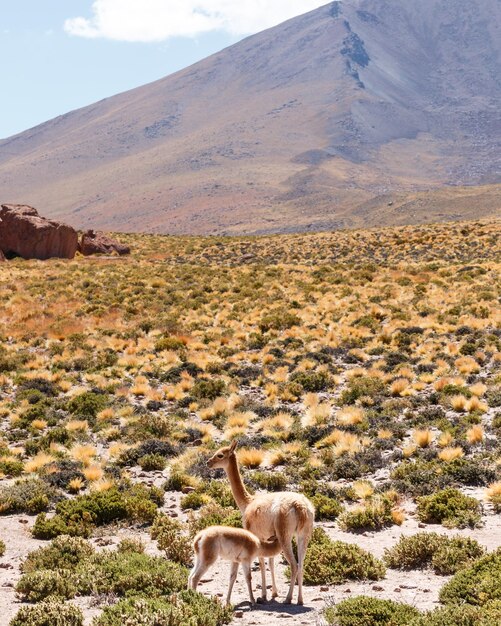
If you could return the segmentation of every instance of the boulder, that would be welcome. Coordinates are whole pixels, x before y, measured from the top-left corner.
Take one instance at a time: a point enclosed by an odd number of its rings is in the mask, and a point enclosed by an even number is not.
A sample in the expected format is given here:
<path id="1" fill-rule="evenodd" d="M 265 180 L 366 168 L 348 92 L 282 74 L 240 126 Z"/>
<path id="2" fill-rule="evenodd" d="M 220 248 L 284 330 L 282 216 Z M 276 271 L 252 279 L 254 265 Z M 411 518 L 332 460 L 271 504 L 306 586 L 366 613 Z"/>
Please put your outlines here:
<path id="1" fill-rule="evenodd" d="M 120 255 L 125 255 L 130 253 L 130 247 L 123 244 L 109 237 L 103 233 L 90 230 L 83 234 L 79 246 L 79 250 L 85 257 L 94 254 L 109 254 L 116 253 Z"/>
<path id="2" fill-rule="evenodd" d="M 38 259 L 43 260 L 54 257 L 71 259 L 75 256 L 78 246 L 78 234 L 74 228 L 56 221 L 45 219 L 38 214 L 37 210 L 32 207 L 24 205 L 2 204 L 0 208 L 0 247 L 5 257 L 10 258 L 18 256 L 27 259 Z"/>

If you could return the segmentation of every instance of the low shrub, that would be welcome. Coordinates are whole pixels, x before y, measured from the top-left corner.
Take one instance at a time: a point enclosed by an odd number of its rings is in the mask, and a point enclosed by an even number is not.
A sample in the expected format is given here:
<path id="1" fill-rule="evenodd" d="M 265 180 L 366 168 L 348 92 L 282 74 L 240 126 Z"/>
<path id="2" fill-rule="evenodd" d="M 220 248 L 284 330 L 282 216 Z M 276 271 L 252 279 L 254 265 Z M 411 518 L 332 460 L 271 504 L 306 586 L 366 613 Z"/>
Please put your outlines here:
<path id="1" fill-rule="evenodd" d="M 329 607 L 325 612 L 325 618 L 328 624 L 332 624 L 336 626 L 408 626 L 411 620 L 419 616 L 419 611 L 413 607 L 403 603 L 364 596 L 358 596 L 342 601 L 334 607 Z"/>
<path id="2" fill-rule="evenodd" d="M 276 491 L 274 492 L 284 491 L 287 487 L 287 476 L 280 472 L 262 471 L 256 471 L 249 477 L 249 481 L 252 486 L 258 489 L 262 489 L 268 491 Z"/>
<path id="3" fill-rule="evenodd" d="M 55 488 L 38 479 L 17 480 L 14 484 L 0 487 L 0 514 L 4 514 L 25 513 L 34 515 L 48 509 L 49 505 L 59 497 L 61 492 Z"/>
<path id="4" fill-rule="evenodd" d="M 82 419 L 87 419 L 91 421 L 95 419 L 98 413 L 106 408 L 108 402 L 106 394 L 98 394 L 91 391 L 87 391 L 74 397 L 68 404 L 68 410 L 74 415 Z"/>
<path id="5" fill-rule="evenodd" d="M 133 598 L 123 600 L 111 607 L 106 607 L 101 615 L 94 619 L 92 626 L 149 626 L 220 626 L 230 623 L 233 617 L 233 611 L 231 607 L 223 607 L 219 600 L 215 598 L 207 598 L 201 594 L 190 591 L 184 591 L 169 597 L 153 599 Z"/>
<path id="6" fill-rule="evenodd" d="M 35 537 L 41 539 L 51 539 L 61 534 L 86 537 L 90 536 L 94 526 L 100 526 L 116 521 L 128 519 L 133 522 L 144 523 L 151 523 L 155 517 L 158 505 L 163 502 L 163 493 L 157 488 L 148 488 L 141 484 L 136 484 L 121 491 L 117 487 L 101 492 L 95 492 L 72 499 L 59 502 L 56 507 L 56 515 L 49 520 L 43 513 L 38 516 L 32 531 Z"/>
<path id="7" fill-rule="evenodd" d="M 6 549 L 6 547 L 4 541 L 0 540 L 0 557 L 4 556 Z"/>
<path id="8" fill-rule="evenodd" d="M 65 535 L 61 535 L 53 540 L 49 545 L 40 548 L 30 553 L 22 564 L 21 569 L 22 573 L 27 573 L 43 569 L 74 569 L 82 562 L 88 559 L 94 554 L 94 547 L 84 539 L 79 537 L 73 537 Z"/>
<path id="9" fill-rule="evenodd" d="M 419 617 L 411 622 L 410 626 L 498 626 L 501 622 L 501 602 L 497 601 L 481 607 L 469 605 L 451 606 L 438 608 Z"/>
<path id="10" fill-rule="evenodd" d="M 152 539 L 157 540 L 158 548 L 163 551 L 168 559 L 174 562 L 187 566 L 191 565 L 193 556 L 193 550 L 190 539 L 183 533 L 183 525 L 178 521 L 164 514 L 159 514 L 155 519 L 150 531 Z"/>
<path id="11" fill-rule="evenodd" d="M 342 513 L 343 508 L 339 501 L 323 494 L 317 493 L 310 498 L 311 501 L 315 508 L 316 513 L 315 518 L 317 521 L 326 520 L 334 520 Z"/>
<path id="12" fill-rule="evenodd" d="M 208 495 L 201 493 L 195 491 L 187 494 L 181 498 L 180 506 L 182 510 L 197 510 L 201 508 L 201 507 L 210 503 L 211 499 Z"/>
<path id="13" fill-rule="evenodd" d="M 159 454 L 147 454 L 139 458 L 138 463 L 143 471 L 162 471 L 165 467 L 167 462 L 165 458 Z"/>
<path id="14" fill-rule="evenodd" d="M 74 576 L 70 575 L 67 570 L 48 570 L 44 569 L 31 572 L 23 575 L 18 582 L 16 586 L 16 591 L 23 596 L 24 601 L 37 602 L 50 597 L 65 599 L 73 598 L 77 592 L 77 584 Z"/>
<path id="15" fill-rule="evenodd" d="M 0 473 L 7 476 L 17 477 L 21 475 L 24 471 L 24 467 L 23 462 L 16 458 L 0 458 Z"/>
<path id="16" fill-rule="evenodd" d="M 123 538 L 117 546 L 117 552 L 122 553 L 135 553 L 140 554 L 144 553 L 145 549 L 145 545 L 140 539 L 132 538 Z"/>
<path id="17" fill-rule="evenodd" d="M 448 488 L 428 496 L 423 496 L 417 499 L 417 513 L 419 520 L 425 523 L 440 523 L 447 527 L 455 527 L 462 528 L 467 527 L 474 528 L 478 526 L 481 520 L 480 511 L 480 503 L 474 498 L 462 494 L 459 490 L 452 488 Z"/>
<path id="18" fill-rule="evenodd" d="M 395 546 L 385 550 L 384 560 L 387 566 L 396 569 L 419 569 L 431 566 L 437 574 L 444 575 L 453 574 L 472 563 L 475 559 L 480 558 L 485 551 L 476 540 L 470 538 L 458 536 L 450 538 L 445 535 L 422 532 L 411 536 L 403 536 Z"/>
<path id="19" fill-rule="evenodd" d="M 385 527 L 393 525 L 392 511 L 394 507 L 394 503 L 388 498 L 383 495 L 376 495 L 367 502 L 350 510 L 345 510 L 340 516 L 338 521 L 341 528 L 348 531 L 369 530 L 379 530 Z"/>
<path id="20" fill-rule="evenodd" d="M 299 384 L 305 392 L 318 392 L 327 390 L 330 385 L 330 377 L 328 373 L 324 371 L 302 372 L 294 372 L 290 378 L 290 382 L 293 383 Z"/>
<path id="21" fill-rule="evenodd" d="M 308 585 L 333 584 L 340 584 L 348 580 L 379 580 L 385 576 L 385 565 L 368 552 L 354 544 L 350 544 L 339 541 L 331 541 L 321 529 L 316 529 L 306 553 L 304 565 L 304 582 Z"/>
<path id="22" fill-rule="evenodd" d="M 458 572 L 454 576 L 442 589 L 440 593 L 440 602 L 447 604 L 468 604 L 481 606 L 486 604 L 491 601 L 501 601 L 501 547 L 494 552 L 478 560 L 469 567 Z"/>
<path id="23" fill-rule="evenodd" d="M 65 604 L 58 600 L 51 599 L 32 606 L 28 606 L 22 607 L 14 618 L 10 621 L 9 626 L 83 626 L 84 622 L 83 614 L 79 608 L 70 604 Z"/>
<path id="24" fill-rule="evenodd" d="M 200 509 L 197 515 L 192 514 L 189 519 L 188 523 L 190 536 L 194 537 L 199 531 L 214 525 L 219 525 L 242 528 L 242 519 L 240 511 L 232 507 L 223 507 L 214 502 L 211 502 Z"/>

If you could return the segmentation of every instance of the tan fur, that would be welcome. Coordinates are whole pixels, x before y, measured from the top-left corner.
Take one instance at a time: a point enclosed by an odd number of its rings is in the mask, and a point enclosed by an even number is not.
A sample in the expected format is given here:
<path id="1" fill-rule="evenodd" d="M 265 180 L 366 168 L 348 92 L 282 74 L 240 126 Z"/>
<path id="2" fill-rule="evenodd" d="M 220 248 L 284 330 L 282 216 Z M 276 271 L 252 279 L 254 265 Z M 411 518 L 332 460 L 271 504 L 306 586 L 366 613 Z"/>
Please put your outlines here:
<path id="1" fill-rule="evenodd" d="M 277 539 L 267 542 L 261 541 L 253 534 L 247 530 L 221 526 L 211 526 L 199 532 L 194 539 L 193 544 L 195 555 L 195 564 L 190 574 L 187 588 L 196 590 L 200 579 L 210 566 L 219 558 L 232 562 L 229 587 L 226 601 L 229 605 L 239 565 L 241 565 L 245 575 L 251 603 L 255 604 L 251 581 L 251 563 L 257 557 L 261 558 L 274 556 L 280 553 L 280 545 Z"/>
<path id="2" fill-rule="evenodd" d="M 221 448 L 207 461 L 210 468 L 223 468 L 228 476 L 236 503 L 243 515 L 244 526 L 263 541 L 275 535 L 291 568 L 291 582 L 285 603 L 291 603 L 296 579 L 298 583 L 298 605 L 303 603 L 302 589 L 304 556 L 312 533 L 315 513 L 314 507 L 304 495 L 290 492 L 284 492 L 250 495 L 244 485 L 239 470 L 235 454 L 236 441 L 229 446 Z M 263 599 L 266 600 L 266 585 L 264 563 L 264 558 L 260 557 L 260 564 L 262 579 Z M 272 580 L 273 598 L 277 595 L 274 572 L 274 560 L 270 558 L 269 563 Z M 292 540 L 295 536 L 298 548 L 298 560 L 296 561 L 292 547 Z"/>

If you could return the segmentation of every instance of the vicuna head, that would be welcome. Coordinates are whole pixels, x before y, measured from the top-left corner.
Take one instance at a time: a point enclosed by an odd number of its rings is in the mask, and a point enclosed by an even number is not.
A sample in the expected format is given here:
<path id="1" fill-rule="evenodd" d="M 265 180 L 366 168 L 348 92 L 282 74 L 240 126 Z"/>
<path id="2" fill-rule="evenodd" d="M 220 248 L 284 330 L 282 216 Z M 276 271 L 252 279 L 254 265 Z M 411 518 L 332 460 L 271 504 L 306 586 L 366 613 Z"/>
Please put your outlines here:
<path id="1" fill-rule="evenodd" d="M 215 454 L 209 459 L 207 463 L 209 468 L 214 469 L 220 468 L 225 469 L 228 465 L 229 462 L 232 457 L 235 457 L 235 450 L 237 446 L 237 442 L 235 439 L 230 446 L 223 447 L 217 450 Z"/>

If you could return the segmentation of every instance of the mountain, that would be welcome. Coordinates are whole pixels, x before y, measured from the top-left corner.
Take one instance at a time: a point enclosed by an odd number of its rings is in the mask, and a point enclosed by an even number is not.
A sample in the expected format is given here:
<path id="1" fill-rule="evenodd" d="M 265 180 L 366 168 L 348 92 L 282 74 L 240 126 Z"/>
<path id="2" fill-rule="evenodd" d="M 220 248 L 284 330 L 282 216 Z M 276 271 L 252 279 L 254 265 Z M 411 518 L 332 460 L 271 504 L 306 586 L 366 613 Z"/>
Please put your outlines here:
<path id="1" fill-rule="evenodd" d="M 168 233 L 258 233 L 422 222 L 488 216 L 501 209 L 501 0 L 345 0 L 327 5 L 251 37 L 176 74 L 72 112 L 0 142 L 0 201 L 35 205 L 48 216 L 63 219 L 80 228 L 91 226 L 118 231 L 150 231 Z"/>

